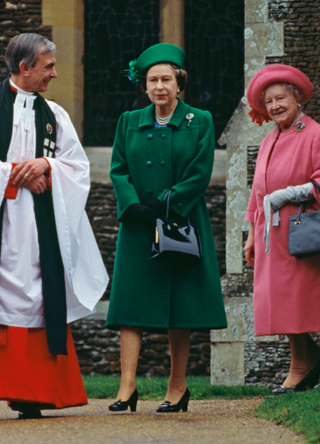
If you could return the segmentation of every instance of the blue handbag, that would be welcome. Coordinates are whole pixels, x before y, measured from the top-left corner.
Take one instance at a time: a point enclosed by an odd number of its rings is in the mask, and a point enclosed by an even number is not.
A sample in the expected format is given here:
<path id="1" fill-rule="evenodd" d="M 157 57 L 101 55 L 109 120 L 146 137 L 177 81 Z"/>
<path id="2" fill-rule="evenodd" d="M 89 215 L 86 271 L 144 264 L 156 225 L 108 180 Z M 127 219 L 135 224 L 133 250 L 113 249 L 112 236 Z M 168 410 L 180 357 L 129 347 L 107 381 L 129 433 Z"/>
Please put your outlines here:
<path id="1" fill-rule="evenodd" d="M 182 226 L 174 223 L 169 223 L 169 202 L 171 193 L 171 189 L 166 195 L 164 199 L 167 203 L 165 220 L 158 218 L 153 221 L 150 255 L 150 259 L 162 260 L 167 261 L 172 261 L 176 263 L 193 264 L 201 263 L 201 255 L 202 257 L 200 238 L 198 229 L 195 225 L 191 225 L 188 217 L 185 225 Z"/>
<path id="2" fill-rule="evenodd" d="M 320 211 L 304 212 L 306 204 L 304 201 L 299 207 L 298 214 L 289 216 L 289 227 L 288 248 L 289 254 L 298 257 L 303 257 L 315 255 L 320 255 Z M 316 181 L 312 180 L 312 182 L 318 194 L 320 192 L 320 187 Z"/>

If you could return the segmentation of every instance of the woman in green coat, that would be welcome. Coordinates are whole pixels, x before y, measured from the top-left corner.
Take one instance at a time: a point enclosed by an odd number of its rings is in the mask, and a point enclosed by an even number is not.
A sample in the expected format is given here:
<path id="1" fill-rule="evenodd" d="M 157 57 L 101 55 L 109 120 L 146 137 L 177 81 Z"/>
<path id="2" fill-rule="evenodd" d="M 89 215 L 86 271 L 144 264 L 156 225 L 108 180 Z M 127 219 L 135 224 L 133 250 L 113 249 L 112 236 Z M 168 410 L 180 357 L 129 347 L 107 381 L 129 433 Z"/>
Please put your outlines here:
<path id="1" fill-rule="evenodd" d="M 157 44 L 146 50 L 137 60 L 130 63 L 129 78 L 134 82 L 141 82 L 141 86 L 153 103 L 145 109 L 124 113 L 119 120 L 114 144 L 110 175 L 116 192 L 120 225 L 107 325 L 111 329 L 121 329 L 121 383 L 116 402 L 108 408 L 113 411 L 126 410 L 129 405 L 132 411 L 136 410 L 138 395 L 135 384 L 135 378 L 143 331 L 168 332 L 171 357 L 171 371 L 166 400 L 156 411 L 165 412 L 187 410 L 190 394 L 184 381 L 189 352 L 191 331 L 227 328 L 213 234 L 204 196 L 212 174 L 214 151 L 214 130 L 211 114 L 185 104 L 176 96 L 184 89 L 188 76 L 184 69 L 185 53 L 179 47 L 169 44 Z M 179 224 L 187 217 L 199 229 L 202 248 L 202 262 L 192 267 L 179 263 L 172 263 L 150 260 L 149 256 L 153 219 L 164 216 L 165 205 L 163 199 L 170 189 L 170 217 Z"/>

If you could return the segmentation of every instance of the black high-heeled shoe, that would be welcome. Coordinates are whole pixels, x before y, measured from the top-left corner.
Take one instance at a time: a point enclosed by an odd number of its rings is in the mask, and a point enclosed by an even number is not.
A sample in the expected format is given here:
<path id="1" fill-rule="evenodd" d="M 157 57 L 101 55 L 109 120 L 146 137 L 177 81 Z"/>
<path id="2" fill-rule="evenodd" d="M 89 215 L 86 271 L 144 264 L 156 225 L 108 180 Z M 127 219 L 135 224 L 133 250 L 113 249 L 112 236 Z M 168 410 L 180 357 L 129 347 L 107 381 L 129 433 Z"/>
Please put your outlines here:
<path id="1" fill-rule="evenodd" d="M 315 387 L 318 383 L 320 375 L 320 360 L 315 366 L 300 382 L 295 385 L 290 387 L 286 387 L 282 386 L 273 390 L 272 393 L 274 395 L 283 394 L 292 391 L 304 391 L 309 390 Z"/>
<path id="2" fill-rule="evenodd" d="M 320 375 L 320 361 L 318 361 L 318 362 L 312 370 L 295 386 L 295 391 L 304 391 L 309 390 L 315 387 L 318 383 Z"/>
<path id="3" fill-rule="evenodd" d="M 164 413 L 174 412 L 178 412 L 181 410 L 185 413 L 188 409 L 188 405 L 190 398 L 190 392 L 188 388 L 187 387 L 185 392 L 177 404 L 172 404 L 168 401 L 165 401 L 158 407 L 157 412 Z"/>
<path id="4" fill-rule="evenodd" d="M 136 408 L 138 399 L 138 392 L 136 388 L 130 397 L 127 401 L 118 400 L 113 404 L 109 406 L 109 410 L 111 411 L 118 412 L 127 410 L 129 406 L 131 411 L 132 412 L 136 412 Z"/>
<path id="5" fill-rule="evenodd" d="M 282 386 L 275 388 L 277 389 L 272 390 L 272 395 L 276 395 L 283 394 L 293 391 L 295 391 L 296 387 L 296 385 L 288 387 L 281 385 Z"/>

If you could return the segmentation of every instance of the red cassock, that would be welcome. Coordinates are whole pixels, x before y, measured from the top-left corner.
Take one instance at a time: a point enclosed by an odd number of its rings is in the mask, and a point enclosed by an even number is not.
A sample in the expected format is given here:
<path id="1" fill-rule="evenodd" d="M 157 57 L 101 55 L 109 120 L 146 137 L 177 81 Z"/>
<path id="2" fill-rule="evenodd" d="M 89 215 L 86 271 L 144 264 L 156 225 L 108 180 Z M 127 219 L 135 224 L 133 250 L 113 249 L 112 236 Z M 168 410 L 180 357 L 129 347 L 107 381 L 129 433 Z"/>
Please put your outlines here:
<path id="1" fill-rule="evenodd" d="M 0 399 L 8 401 L 10 407 L 14 410 L 20 410 L 18 402 L 33 402 L 39 404 L 40 409 L 57 409 L 74 406 L 84 405 L 88 402 L 81 376 L 70 325 L 68 325 L 67 338 L 67 345 L 68 355 L 53 355 L 48 352 L 46 328 L 25 328 L 8 326 L 0 328 Z"/>
<path id="2" fill-rule="evenodd" d="M 304 115 L 300 120 L 306 125 L 302 130 L 296 132 L 293 128 L 279 134 L 278 127 L 270 132 L 263 141 L 260 148 L 257 162 L 251 197 L 246 220 L 254 223 L 255 229 L 254 305 L 255 336 L 265 335 L 316 332 L 320 331 L 320 256 L 297 258 L 288 254 L 288 234 L 289 216 L 298 212 L 298 205 L 288 203 L 280 209 L 280 226 L 270 226 L 270 254 L 265 253 L 266 246 L 263 242 L 263 234 L 265 222 L 263 207 L 263 200 L 264 196 L 276 190 L 307 183 L 314 179 L 320 183 L 320 125 L 308 117 Z M 306 211 L 320 210 L 319 198 L 313 190 L 314 196 L 318 198 L 307 205 Z"/>

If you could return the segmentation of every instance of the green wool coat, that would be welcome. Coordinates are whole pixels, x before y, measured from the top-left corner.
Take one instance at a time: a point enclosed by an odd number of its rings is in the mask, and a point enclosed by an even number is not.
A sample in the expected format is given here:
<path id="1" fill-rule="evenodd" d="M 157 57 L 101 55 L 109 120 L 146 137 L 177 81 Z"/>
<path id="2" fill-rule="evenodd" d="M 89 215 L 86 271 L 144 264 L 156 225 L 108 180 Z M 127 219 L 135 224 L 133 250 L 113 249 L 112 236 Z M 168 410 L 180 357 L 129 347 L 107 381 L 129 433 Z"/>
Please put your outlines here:
<path id="1" fill-rule="evenodd" d="M 147 330 L 163 332 L 170 328 L 189 328 L 194 331 L 201 330 L 227 328 L 214 240 L 204 195 L 212 174 L 214 151 L 214 131 L 212 118 L 209 112 L 193 108 L 185 104 L 180 100 L 167 128 L 154 128 L 155 109 L 153 104 L 144 109 L 125 113 L 120 117 L 115 138 L 110 175 L 115 189 L 118 203 L 118 219 L 130 205 L 142 203 L 157 198 L 162 201 L 167 191 L 171 188 L 170 208 L 174 213 L 184 217 L 188 216 L 192 224 L 197 225 L 200 233 L 203 255 L 201 264 L 191 267 L 157 261 L 149 259 L 152 226 L 139 226 L 126 222 L 120 223 L 107 324 L 110 329 L 117 329 L 121 326 L 132 326 L 143 327 Z M 188 126 L 187 113 L 193 113 L 194 117 Z"/>

